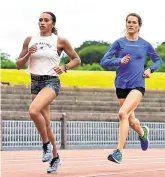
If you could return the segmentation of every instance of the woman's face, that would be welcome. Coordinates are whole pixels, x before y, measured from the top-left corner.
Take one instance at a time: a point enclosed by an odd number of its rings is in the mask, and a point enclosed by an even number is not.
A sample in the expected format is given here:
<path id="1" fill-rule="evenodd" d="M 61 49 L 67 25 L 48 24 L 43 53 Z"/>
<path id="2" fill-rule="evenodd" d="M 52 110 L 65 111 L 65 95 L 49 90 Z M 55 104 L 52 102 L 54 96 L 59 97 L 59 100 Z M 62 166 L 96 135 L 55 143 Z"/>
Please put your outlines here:
<path id="1" fill-rule="evenodd" d="M 48 13 L 44 13 L 40 15 L 39 21 L 39 25 L 40 31 L 44 33 L 49 32 L 51 32 L 53 27 L 54 27 L 54 23 L 53 23 L 51 15 L 47 14 Z"/>
<path id="2" fill-rule="evenodd" d="M 138 23 L 138 18 L 134 16 L 130 16 L 127 18 L 126 27 L 127 33 L 131 34 L 138 33 L 140 29 L 139 22 Z"/>

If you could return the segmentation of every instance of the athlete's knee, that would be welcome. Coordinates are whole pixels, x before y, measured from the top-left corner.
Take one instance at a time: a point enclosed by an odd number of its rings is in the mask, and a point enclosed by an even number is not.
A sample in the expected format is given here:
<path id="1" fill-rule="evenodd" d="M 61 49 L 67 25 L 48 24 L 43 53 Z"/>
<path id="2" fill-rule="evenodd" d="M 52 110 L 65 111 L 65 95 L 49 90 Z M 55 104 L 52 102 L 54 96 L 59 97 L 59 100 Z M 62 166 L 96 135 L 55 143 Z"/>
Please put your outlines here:
<path id="1" fill-rule="evenodd" d="M 127 118 L 128 114 L 126 110 L 122 109 L 120 109 L 119 112 L 119 116 L 120 120 L 122 120 L 126 118 Z"/>
<path id="2" fill-rule="evenodd" d="M 29 114 L 32 120 L 36 118 L 40 113 L 36 108 L 31 106 L 29 109 Z"/>

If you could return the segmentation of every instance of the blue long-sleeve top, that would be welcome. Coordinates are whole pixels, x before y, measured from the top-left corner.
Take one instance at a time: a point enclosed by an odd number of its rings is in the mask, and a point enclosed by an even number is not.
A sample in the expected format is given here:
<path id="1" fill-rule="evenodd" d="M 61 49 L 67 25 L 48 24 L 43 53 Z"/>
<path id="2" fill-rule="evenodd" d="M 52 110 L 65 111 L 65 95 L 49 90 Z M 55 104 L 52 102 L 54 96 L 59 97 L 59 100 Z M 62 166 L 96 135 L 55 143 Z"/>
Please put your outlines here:
<path id="1" fill-rule="evenodd" d="M 126 37 L 122 37 L 114 42 L 110 47 L 109 49 L 102 59 L 100 65 L 104 68 L 109 68 L 116 67 L 116 71 L 115 86 L 117 88 L 124 88 L 122 89 L 128 88 L 132 88 L 141 87 L 145 88 L 145 79 L 143 76 L 144 72 L 144 68 L 146 57 L 148 56 L 152 59 L 153 63 L 151 67 L 149 68 L 154 71 L 162 64 L 162 60 L 161 58 L 154 49 L 151 44 L 142 38 L 140 37 L 135 41 L 129 41 Z M 131 58 L 131 60 L 126 64 L 121 64 L 121 60 L 125 55 L 129 54 Z"/>

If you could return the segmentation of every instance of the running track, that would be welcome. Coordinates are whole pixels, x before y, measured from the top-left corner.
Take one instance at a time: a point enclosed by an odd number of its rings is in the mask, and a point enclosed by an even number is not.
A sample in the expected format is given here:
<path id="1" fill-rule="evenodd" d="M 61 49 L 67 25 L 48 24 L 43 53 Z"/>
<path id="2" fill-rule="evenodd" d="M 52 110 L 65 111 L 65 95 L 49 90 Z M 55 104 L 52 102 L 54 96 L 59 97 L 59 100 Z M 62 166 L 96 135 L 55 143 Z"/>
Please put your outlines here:
<path id="1" fill-rule="evenodd" d="M 60 177 L 165 177 L 165 149 L 150 149 L 145 152 L 138 149 L 125 149 L 124 151 L 122 164 L 117 164 L 107 161 L 107 155 L 113 150 L 103 149 L 98 149 L 84 150 L 59 150 L 59 154 L 63 162 L 62 166 L 60 166 L 56 174 L 47 174 L 46 170 L 48 166 L 48 163 L 42 163 L 41 161 L 42 151 L 37 151 L 39 150 L 33 151 L 1 151 L 1 163 L 2 177 L 47 177 L 51 176 Z"/>

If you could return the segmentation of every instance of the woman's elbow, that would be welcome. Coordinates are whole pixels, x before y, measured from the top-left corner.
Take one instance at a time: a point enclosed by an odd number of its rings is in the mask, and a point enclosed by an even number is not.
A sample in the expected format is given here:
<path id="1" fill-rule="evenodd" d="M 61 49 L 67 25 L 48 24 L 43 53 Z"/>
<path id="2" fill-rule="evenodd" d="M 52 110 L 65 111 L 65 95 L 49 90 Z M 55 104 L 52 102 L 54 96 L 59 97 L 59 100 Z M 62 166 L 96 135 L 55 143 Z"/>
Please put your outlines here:
<path id="1" fill-rule="evenodd" d="M 104 59 L 102 59 L 100 63 L 100 64 L 104 69 L 106 67 L 106 63 Z"/>
<path id="2" fill-rule="evenodd" d="M 19 70 L 22 68 L 18 65 L 16 65 L 16 68 Z"/>
<path id="3" fill-rule="evenodd" d="M 79 66 L 81 63 L 81 61 L 80 57 L 78 57 L 74 60 L 76 60 L 76 66 Z"/>
<path id="4" fill-rule="evenodd" d="M 18 70 L 23 68 L 21 67 L 23 67 L 19 61 L 16 61 L 16 67 Z"/>
<path id="5" fill-rule="evenodd" d="M 81 59 L 79 58 L 78 58 L 78 65 L 82 64 L 81 63 Z"/>
<path id="6" fill-rule="evenodd" d="M 161 57 L 157 62 L 159 67 L 160 66 L 163 64 L 163 61 Z"/>

